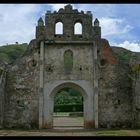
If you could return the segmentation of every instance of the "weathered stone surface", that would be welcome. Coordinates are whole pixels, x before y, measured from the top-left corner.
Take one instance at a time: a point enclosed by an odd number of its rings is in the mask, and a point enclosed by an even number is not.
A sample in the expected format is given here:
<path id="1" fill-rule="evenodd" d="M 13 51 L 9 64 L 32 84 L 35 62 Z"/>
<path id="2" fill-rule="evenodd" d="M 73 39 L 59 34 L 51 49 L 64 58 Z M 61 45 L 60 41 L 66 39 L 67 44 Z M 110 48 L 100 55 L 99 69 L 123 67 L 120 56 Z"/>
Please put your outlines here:
<path id="1" fill-rule="evenodd" d="M 91 129 L 95 127 L 95 121 L 94 120 L 92 121 L 84 121 L 84 128 L 89 129 Z"/>
<path id="2" fill-rule="evenodd" d="M 0 128 L 3 128 L 4 114 L 4 110 L 5 110 L 4 106 L 5 102 L 5 91 L 6 81 L 7 67 L 6 69 L 7 63 L 3 61 L 0 61 Z"/>
<path id="3" fill-rule="evenodd" d="M 51 13 L 49 10 L 46 14 L 45 25 L 42 19 L 38 21 L 38 25 L 36 28 L 36 39 L 32 40 L 31 41 L 23 57 L 16 62 L 16 64 L 8 68 L 5 76 L 0 75 L 0 128 L 53 128 L 53 99 L 56 93 L 61 89 L 68 87 L 75 88 L 80 91 L 84 99 L 84 128 L 94 128 L 95 126 L 101 128 L 115 128 L 140 127 L 140 85 L 140 79 L 135 77 L 134 76 L 131 70 L 131 66 L 120 61 L 111 48 L 108 41 L 104 39 L 101 39 L 101 28 L 97 19 L 95 21 L 93 26 L 92 23 L 92 16 L 91 12 L 84 13 L 83 11 L 80 12 L 76 9 L 72 9 L 72 5 L 67 5 L 64 9 L 62 8 L 57 12 Z M 68 72 L 65 68 L 64 57 L 65 52 L 69 50 L 72 52 L 72 58 L 73 60 L 72 67 Z M 55 35 L 55 24 L 59 21 L 63 23 L 63 35 Z M 78 22 L 82 24 L 82 35 L 74 35 L 74 25 Z"/>
<path id="4" fill-rule="evenodd" d="M 132 96 L 133 98 L 132 91 L 132 83 L 127 74 L 131 72 L 129 72 L 129 67 L 122 64 L 116 64 L 118 65 L 110 66 L 109 65 L 104 68 L 101 69 L 99 84 L 100 85 L 99 88 L 100 92 L 99 93 L 99 119 L 100 127 L 131 127 L 132 125 L 133 120 L 132 119 L 133 112 L 132 111 Z"/>

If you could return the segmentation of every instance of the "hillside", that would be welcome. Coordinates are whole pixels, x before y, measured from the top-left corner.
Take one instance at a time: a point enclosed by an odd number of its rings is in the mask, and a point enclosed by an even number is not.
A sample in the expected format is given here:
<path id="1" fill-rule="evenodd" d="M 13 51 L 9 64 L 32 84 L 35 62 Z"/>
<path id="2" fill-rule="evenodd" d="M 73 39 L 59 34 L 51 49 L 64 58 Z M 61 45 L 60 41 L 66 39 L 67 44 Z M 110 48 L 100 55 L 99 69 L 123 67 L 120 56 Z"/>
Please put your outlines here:
<path id="1" fill-rule="evenodd" d="M 140 62 L 140 52 L 133 52 L 129 50 L 122 48 L 121 47 L 111 46 L 112 49 L 114 53 L 118 56 L 120 60 L 125 62 L 128 63 L 132 60 L 135 61 L 133 60 L 138 61 Z"/>
<path id="2" fill-rule="evenodd" d="M 21 57 L 25 51 L 28 45 L 27 43 L 22 43 L 24 44 L 14 44 L 8 45 L 0 46 L 0 60 L 8 63 L 14 63 L 15 62 L 17 58 Z"/>
<path id="3" fill-rule="evenodd" d="M 15 44 L 0 46 L 0 61 L 3 61 L 7 63 L 13 63 L 18 59 L 16 58 L 20 58 L 24 53 L 27 48 L 28 44 L 26 43 L 22 43 L 24 44 Z M 140 61 L 140 52 L 132 52 L 126 49 L 120 47 L 112 46 L 111 47 L 114 53 L 118 56 L 120 60 L 125 62 L 128 63 L 132 60 Z"/>

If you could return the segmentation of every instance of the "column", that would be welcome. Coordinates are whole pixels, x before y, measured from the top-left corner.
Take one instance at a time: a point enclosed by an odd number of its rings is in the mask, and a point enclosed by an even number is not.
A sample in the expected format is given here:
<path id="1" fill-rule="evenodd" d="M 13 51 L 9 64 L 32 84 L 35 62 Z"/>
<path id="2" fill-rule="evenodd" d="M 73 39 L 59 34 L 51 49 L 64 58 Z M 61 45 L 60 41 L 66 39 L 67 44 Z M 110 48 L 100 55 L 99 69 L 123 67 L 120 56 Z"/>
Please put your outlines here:
<path id="1" fill-rule="evenodd" d="M 44 98 L 43 92 L 44 78 L 43 80 L 44 72 L 44 43 L 42 40 L 40 43 L 40 62 L 39 60 L 40 64 L 40 68 L 39 83 L 39 128 L 42 128 L 43 126 L 43 118 L 44 114 L 43 116 L 44 104 L 43 100 Z"/>
<path id="2" fill-rule="evenodd" d="M 93 64 L 94 63 L 93 67 L 94 75 L 94 106 L 95 120 L 95 128 L 98 128 L 98 68 L 97 53 L 97 45 L 94 41 L 93 44 L 93 62 L 94 60 Z"/>

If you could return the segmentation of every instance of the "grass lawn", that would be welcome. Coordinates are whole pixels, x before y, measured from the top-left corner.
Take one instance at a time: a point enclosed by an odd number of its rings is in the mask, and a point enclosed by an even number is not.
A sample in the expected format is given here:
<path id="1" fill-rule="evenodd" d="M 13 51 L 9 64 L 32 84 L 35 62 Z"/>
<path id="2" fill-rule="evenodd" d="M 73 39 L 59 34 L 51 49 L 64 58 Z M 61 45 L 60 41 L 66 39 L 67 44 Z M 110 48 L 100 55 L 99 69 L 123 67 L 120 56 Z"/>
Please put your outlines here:
<path id="1" fill-rule="evenodd" d="M 140 136 L 140 130 L 100 130 L 102 131 L 97 131 L 96 135 L 99 136 Z"/>

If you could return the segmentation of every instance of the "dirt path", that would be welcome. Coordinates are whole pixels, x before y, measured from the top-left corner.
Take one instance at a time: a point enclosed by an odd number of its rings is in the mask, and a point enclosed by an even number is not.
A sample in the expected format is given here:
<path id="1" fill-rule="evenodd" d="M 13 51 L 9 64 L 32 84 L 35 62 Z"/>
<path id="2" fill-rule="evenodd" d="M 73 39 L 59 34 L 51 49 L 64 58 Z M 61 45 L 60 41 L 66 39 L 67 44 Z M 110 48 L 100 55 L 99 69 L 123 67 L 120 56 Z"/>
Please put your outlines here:
<path id="1" fill-rule="evenodd" d="M 38 131 L 40 130 L 37 131 L 33 130 L 28 131 L 27 129 L 27 131 L 19 130 L 0 130 L 0 136 L 95 136 L 95 132 L 91 132 L 77 131 L 73 132 L 75 131 L 58 131 L 56 132 L 57 131 L 42 130 Z"/>
<path id="2" fill-rule="evenodd" d="M 59 126 L 63 127 L 67 126 L 72 127 L 83 127 L 83 118 L 81 117 L 54 117 L 53 120 L 53 126 L 55 127 L 59 127 L 57 126 L 61 127 Z"/>
<path id="3" fill-rule="evenodd" d="M 52 129 L 54 130 L 41 129 L 43 130 L 0 130 L 0 136 L 140 136 L 140 129 L 139 131 L 135 130 L 94 130 L 96 129 L 91 130 L 87 130 L 83 129 L 79 130 L 78 129 L 68 130 L 64 129 L 66 130 L 59 129 L 59 130 Z"/>
<path id="4" fill-rule="evenodd" d="M 23 130 L 0 130 L 0 136 L 95 136 L 95 132 L 85 131 L 83 128 L 83 117 L 68 117 L 62 116 L 64 117 L 54 117 L 53 120 L 53 129 L 51 130 L 47 129 L 37 130 L 25 130 L 27 131 Z"/>

